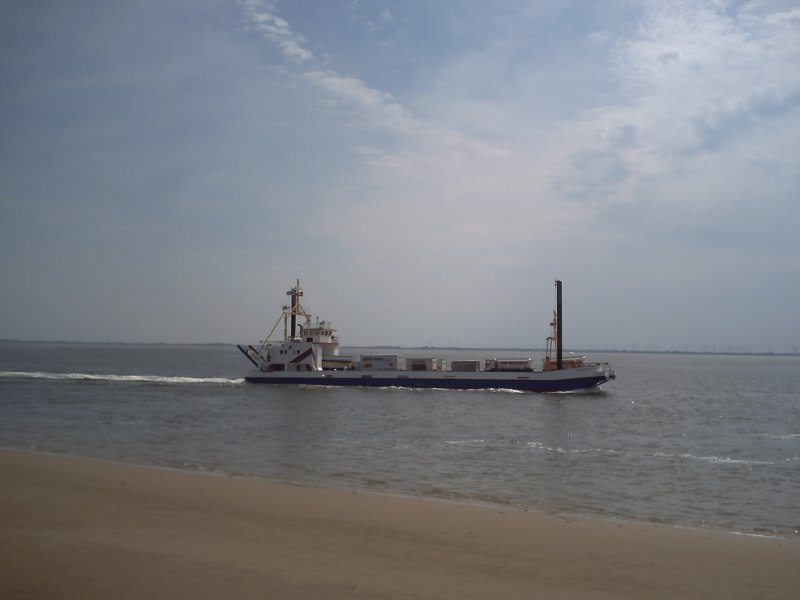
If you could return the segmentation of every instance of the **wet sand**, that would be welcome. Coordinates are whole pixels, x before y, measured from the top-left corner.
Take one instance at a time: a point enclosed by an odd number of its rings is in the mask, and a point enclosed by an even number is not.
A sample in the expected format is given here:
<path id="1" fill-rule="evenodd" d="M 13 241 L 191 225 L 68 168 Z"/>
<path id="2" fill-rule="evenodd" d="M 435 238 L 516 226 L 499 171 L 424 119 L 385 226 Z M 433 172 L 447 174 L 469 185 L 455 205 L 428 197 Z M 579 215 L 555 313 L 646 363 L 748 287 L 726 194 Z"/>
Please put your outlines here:
<path id="1" fill-rule="evenodd" d="M 271 482 L 133 466 L 93 460 L 2 450 L 0 462 L 0 599 L 282 598 L 476 598 L 620 599 L 675 598 L 797 598 L 800 588 L 800 543 L 644 525 L 561 518 L 527 511 L 278 484 Z"/>

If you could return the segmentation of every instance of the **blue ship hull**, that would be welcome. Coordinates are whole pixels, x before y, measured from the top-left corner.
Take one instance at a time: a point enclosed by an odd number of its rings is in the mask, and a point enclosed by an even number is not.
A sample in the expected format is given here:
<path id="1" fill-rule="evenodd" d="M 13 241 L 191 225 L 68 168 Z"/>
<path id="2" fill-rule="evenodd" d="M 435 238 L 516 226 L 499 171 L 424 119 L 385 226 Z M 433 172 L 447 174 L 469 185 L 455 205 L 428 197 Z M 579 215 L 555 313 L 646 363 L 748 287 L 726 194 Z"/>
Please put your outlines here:
<path id="1" fill-rule="evenodd" d="M 362 376 L 349 377 L 345 376 L 331 377 L 276 376 L 267 374 L 257 374 L 244 377 L 247 382 L 261 384 L 284 384 L 353 387 L 385 387 L 422 388 L 465 390 L 505 389 L 528 392 L 567 392 L 592 388 L 609 381 L 610 377 L 600 375 L 553 379 L 549 378 L 512 379 L 508 378 L 475 378 L 463 379 L 455 377 L 441 377 L 433 378 Z"/>

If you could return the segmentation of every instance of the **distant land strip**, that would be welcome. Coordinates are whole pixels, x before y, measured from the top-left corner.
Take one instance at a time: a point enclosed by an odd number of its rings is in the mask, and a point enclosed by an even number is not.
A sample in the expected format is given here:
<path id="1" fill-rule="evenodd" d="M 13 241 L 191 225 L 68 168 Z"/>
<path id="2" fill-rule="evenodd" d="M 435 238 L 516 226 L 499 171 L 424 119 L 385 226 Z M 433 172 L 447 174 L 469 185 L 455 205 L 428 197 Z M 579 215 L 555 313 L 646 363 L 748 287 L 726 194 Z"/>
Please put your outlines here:
<path id="1" fill-rule="evenodd" d="M 761 351 L 749 351 L 745 349 L 708 351 L 703 350 L 647 349 L 576 348 L 564 351 L 567 353 L 606 353 L 629 354 L 709 355 L 732 356 L 800 356 L 800 349 L 789 352 Z M 235 347 L 236 343 L 220 342 L 145 342 L 99 341 L 52 340 L 27 340 L 0 338 L 0 343 L 12 344 L 73 345 L 118 346 L 156 346 L 197 347 L 209 346 L 216 347 Z M 546 348 L 500 347 L 439 346 L 358 345 L 354 344 L 339 347 L 343 349 L 353 348 L 359 349 L 414 350 L 449 351 L 475 351 L 530 352 L 546 352 Z"/>

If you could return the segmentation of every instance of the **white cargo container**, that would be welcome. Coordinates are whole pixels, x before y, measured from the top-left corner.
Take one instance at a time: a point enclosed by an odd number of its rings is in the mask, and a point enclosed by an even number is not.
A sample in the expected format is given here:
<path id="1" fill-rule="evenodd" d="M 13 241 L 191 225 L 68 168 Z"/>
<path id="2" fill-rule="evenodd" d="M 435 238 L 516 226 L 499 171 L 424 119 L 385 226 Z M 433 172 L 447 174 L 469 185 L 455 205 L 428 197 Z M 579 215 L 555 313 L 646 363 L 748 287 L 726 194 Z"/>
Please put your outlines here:
<path id="1" fill-rule="evenodd" d="M 361 355 L 360 360 L 360 370 L 401 370 L 405 369 L 405 359 L 403 355 L 395 354 L 375 354 L 371 355 Z"/>
<path id="2" fill-rule="evenodd" d="M 533 371 L 533 362 L 531 358 L 494 358 L 492 359 L 486 359 L 485 368 L 486 371 Z"/>
<path id="3" fill-rule="evenodd" d="M 444 360 L 436 358 L 408 358 L 406 361 L 406 369 L 410 371 L 435 371 L 444 370 Z"/>
<path id="4" fill-rule="evenodd" d="M 480 369 L 480 361 L 476 360 L 454 360 L 449 364 L 451 365 L 450 370 L 453 372 L 478 372 Z"/>

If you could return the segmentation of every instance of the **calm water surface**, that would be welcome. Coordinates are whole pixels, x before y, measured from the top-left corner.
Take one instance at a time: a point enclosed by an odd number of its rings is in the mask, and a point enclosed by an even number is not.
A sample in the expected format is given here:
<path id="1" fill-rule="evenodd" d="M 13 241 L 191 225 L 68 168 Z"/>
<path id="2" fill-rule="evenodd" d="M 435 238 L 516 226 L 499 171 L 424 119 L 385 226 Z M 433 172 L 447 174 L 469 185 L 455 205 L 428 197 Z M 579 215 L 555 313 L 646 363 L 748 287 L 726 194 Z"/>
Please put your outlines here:
<path id="1" fill-rule="evenodd" d="M 233 346 L 150 346 L 2 343 L 0 351 L 0 446 L 332 486 L 536 508 L 559 514 L 576 514 L 709 528 L 800 540 L 800 357 L 624 354 L 592 355 L 592 359 L 610 361 L 619 378 L 600 391 L 565 394 L 535 394 L 500 391 L 456 391 L 247 385 L 240 380 L 249 364 Z M 532 355 L 539 361 L 542 353 L 406 350 L 406 356 L 434 355 L 453 359 Z"/>

